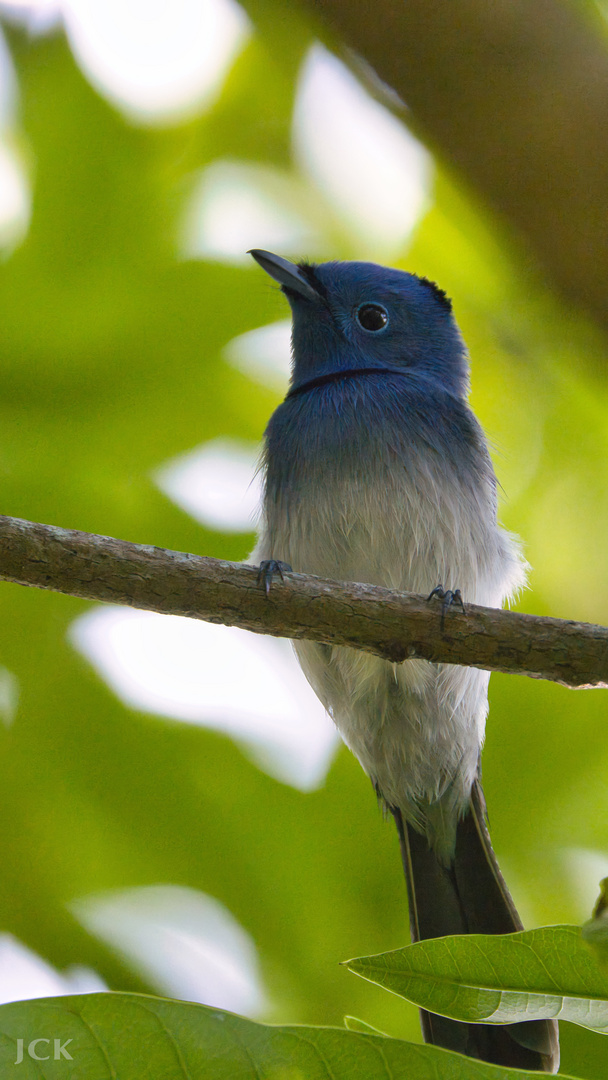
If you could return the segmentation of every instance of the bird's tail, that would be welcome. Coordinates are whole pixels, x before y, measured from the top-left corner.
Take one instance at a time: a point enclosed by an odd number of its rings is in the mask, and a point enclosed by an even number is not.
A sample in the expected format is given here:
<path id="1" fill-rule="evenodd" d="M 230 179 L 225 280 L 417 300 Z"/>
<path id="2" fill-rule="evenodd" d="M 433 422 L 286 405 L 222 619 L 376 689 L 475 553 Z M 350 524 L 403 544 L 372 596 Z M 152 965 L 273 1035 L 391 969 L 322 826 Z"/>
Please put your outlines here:
<path id="1" fill-rule="evenodd" d="M 393 810 L 399 833 L 408 893 L 412 941 L 462 933 L 508 933 L 522 929 L 522 925 L 500 870 L 490 839 L 485 816 L 485 804 L 480 784 L 473 787 L 469 809 L 457 826 L 455 855 L 451 866 L 446 867 L 438 860 L 425 837 L 404 821 L 399 810 Z M 559 1065 L 559 1047 L 557 1023 L 548 1019 L 507 1025 L 490 1025 L 461 1023 L 421 1010 L 421 1023 L 425 1041 L 492 1063 L 515 1068 L 556 1073 Z"/>

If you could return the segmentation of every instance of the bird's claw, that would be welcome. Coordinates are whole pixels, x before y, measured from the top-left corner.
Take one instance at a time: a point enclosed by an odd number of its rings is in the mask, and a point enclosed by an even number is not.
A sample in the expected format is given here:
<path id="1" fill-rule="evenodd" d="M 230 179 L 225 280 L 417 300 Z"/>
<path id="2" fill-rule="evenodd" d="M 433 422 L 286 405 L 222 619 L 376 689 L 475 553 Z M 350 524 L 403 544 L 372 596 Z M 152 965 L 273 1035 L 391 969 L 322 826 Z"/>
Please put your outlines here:
<path id="1" fill-rule="evenodd" d="M 258 583 L 263 585 L 266 595 L 268 595 L 275 575 L 278 574 L 283 582 L 284 580 L 284 573 L 292 572 L 292 567 L 287 563 L 279 560 L 271 559 L 269 560 L 263 560 L 260 564 L 257 579 Z"/>
<path id="2" fill-rule="evenodd" d="M 460 589 L 450 590 L 444 590 L 443 586 L 439 583 L 431 592 L 427 598 L 427 602 L 436 596 L 442 601 L 441 612 L 441 630 L 443 631 L 445 623 L 445 616 L 447 611 L 450 607 L 457 606 L 461 608 L 463 614 L 467 614 Z"/>

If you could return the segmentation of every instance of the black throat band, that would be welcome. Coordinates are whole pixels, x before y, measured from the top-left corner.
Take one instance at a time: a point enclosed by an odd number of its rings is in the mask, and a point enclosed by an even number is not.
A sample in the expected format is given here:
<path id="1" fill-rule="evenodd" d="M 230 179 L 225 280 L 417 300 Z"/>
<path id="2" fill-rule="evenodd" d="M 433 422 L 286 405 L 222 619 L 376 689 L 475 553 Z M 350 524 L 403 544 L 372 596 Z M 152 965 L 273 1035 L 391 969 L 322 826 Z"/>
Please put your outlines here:
<path id="1" fill-rule="evenodd" d="M 362 367 L 364 368 L 346 369 L 337 371 L 322 375 L 298 386 L 291 389 L 286 396 L 286 400 L 320 387 L 333 383 L 356 377 L 374 374 L 385 374 L 406 376 L 407 372 L 399 369 L 376 367 Z"/>

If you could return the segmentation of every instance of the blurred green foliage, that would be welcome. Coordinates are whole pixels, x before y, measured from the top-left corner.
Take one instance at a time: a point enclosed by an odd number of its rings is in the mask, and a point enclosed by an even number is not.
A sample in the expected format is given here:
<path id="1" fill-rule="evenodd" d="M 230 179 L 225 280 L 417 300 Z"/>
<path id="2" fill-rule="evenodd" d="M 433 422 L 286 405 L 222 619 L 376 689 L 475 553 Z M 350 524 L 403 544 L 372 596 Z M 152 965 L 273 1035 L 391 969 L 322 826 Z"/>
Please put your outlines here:
<path id="1" fill-rule="evenodd" d="M 259 440 L 277 397 L 226 364 L 221 349 L 235 335 L 286 316 L 282 298 L 252 269 L 180 258 L 178 238 L 186 197 L 194 172 L 221 156 L 292 169 L 289 128 L 297 69 L 310 41 L 310 30 L 287 11 L 280 26 L 266 24 L 261 5 L 249 5 L 260 27 L 234 65 L 215 107 L 182 124 L 162 130 L 129 124 L 88 85 L 60 35 L 29 40 L 12 30 L 9 39 L 19 79 L 21 136 L 31 167 L 34 212 L 26 238 L 0 267 L 0 463 L 3 514 L 231 559 L 245 558 L 253 539 L 205 530 L 165 498 L 150 480 L 152 471 L 168 459 L 220 434 Z M 419 1039 L 417 1010 L 349 974 L 338 961 L 407 943 L 407 911 L 396 836 L 379 814 L 367 779 L 345 749 L 339 753 L 323 789 L 305 795 L 260 773 L 230 740 L 216 733 L 136 713 L 123 706 L 66 641 L 69 625 L 88 605 L 75 599 L 3 584 L 1 592 L 0 661 L 19 681 L 19 707 L 12 727 L 1 731 L 0 924 L 61 969 L 72 962 L 92 965 L 114 989 L 150 990 L 68 914 L 67 903 L 94 891 L 163 882 L 191 885 L 221 900 L 257 942 L 275 1021 L 338 1024 L 351 1012 L 392 1035 Z M 608 387 L 599 360 L 606 346 L 594 328 L 562 305 L 526 267 L 522 254 L 445 171 L 437 171 L 432 204 L 399 264 L 437 280 L 449 292 L 472 355 L 473 404 L 496 449 L 496 465 L 505 493 L 502 520 L 525 538 L 531 589 L 520 599 L 523 610 L 606 623 Z M 581 921 L 589 915 L 595 892 L 576 851 L 608 852 L 608 740 L 604 692 L 575 692 L 527 679 L 494 676 L 483 773 L 495 845 L 526 924 Z M 608 1045 L 600 1036 L 565 1027 L 562 1072 L 593 1078 L 607 1075 Z M 308 190 L 335 258 L 354 254 L 321 194 Z"/>

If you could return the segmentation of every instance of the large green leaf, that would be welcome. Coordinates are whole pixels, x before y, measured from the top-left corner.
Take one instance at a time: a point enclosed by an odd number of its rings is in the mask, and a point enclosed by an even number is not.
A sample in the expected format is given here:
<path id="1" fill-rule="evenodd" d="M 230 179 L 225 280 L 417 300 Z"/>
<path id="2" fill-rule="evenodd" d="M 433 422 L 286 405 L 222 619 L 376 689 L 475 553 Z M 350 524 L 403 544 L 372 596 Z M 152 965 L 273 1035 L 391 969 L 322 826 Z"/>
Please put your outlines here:
<path id="1" fill-rule="evenodd" d="M 428 940 L 394 951 L 348 961 L 351 971 L 429 1010 L 458 1020 L 502 1024 L 544 1018 L 560 1018 L 608 1034 L 608 974 L 599 967 L 595 957 L 582 938 L 580 928 L 572 926 L 553 926 L 507 935 L 465 935 Z"/>
<path id="2" fill-rule="evenodd" d="M 432 1046 L 421 1046 L 379 1036 L 327 1027 L 271 1026 L 255 1023 L 226 1012 L 201 1006 L 140 995 L 97 994 L 10 1004 L 0 1008 L 0 1079 L 12 1077 L 19 1053 L 18 1039 L 22 1039 L 20 1069 L 23 1080 L 72 1076 L 90 1080 L 245 1080 L 420 1080 L 513 1080 L 531 1080 L 539 1074 L 491 1066 Z M 49 1054 L 49 1061 L 35 1061 L 27 1055 L 31 1040 L 50 1040 L 35 1044 L 33 1052 L 41 1058 Z M 55 1040 L 65 1049 L 54 1062 Z M 72 1065 L 64 1055 L 71 1054 Z"/>

